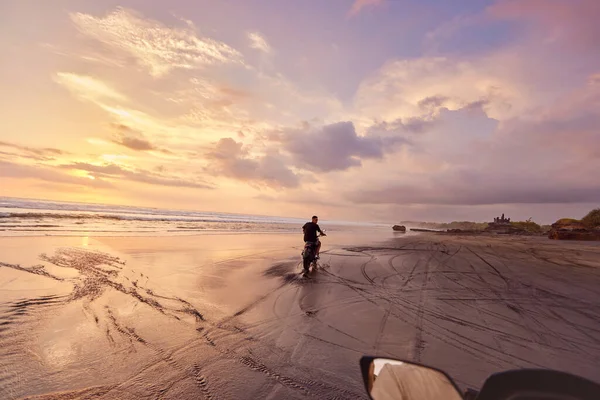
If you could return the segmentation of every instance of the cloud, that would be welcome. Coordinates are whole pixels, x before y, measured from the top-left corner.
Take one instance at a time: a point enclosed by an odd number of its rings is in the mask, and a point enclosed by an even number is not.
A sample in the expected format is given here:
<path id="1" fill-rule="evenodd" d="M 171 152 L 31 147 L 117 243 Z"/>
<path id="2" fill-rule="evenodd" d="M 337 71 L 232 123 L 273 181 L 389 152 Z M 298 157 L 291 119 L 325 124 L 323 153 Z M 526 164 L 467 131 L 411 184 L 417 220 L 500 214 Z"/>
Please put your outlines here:
<path id="1" fill-rule="evenodd" d="M 121 145 L 130 149 L 140 151 L 149 150 L 153 150 L 156 148 L 150 142 L 144 139 L 126 136 L 122 136 L 118 139 L 113 141 L 113 142 Z"/>
<path id="2" fill-rule="evenodd" d="M 526 108 L 536 94 L 526 83 L 513 79 L 502 65 L 514 65 L 514 57 L 506 55 L 495 55 L 466 59 L 447 57 L 428 57 L 406 60 L 396 60 L 388 62 L 377 71 L 361 83 L 355 96 L 355 106 L 359 114 L 381 120 L 392 120 L 423 115 L 423 111 L 434 112 L 442 106 L 452 110 L 463 108 L 467 104 L 479 101 L 485 101 L 486 110 L 491 116 L 499 118 L 516 114 Z"/>
<path id="3" fill-rule="evenodd" d="M 59 149 L 53 148 L 39 148 L 24 146 L 18 144 L 0 141 L 0 147 L 12 149 L 17 151 L 17 154 L 11 153 L 6 153 L 4 154 L 15 156 L 34 159 L 40 161 L 46 161 L 53 160 L 57 156 L 64 155 L 68 154 L 64 151 Z"/>
<path id="4" fill-rule="evenodd" d="M 394 150 L 397 145 L 406 144 L 407 140 L 401 136 L 391 137 L 383 137 L 372 136 L 364 137 L 358 136 L 352 122 L 340 122 L 318 128 L 305 127 L 301 129 L 291 129 L 276 133 L 271 138 L 281 143 L 283 149 L 291 154 L 296 167 L 318 172 L 324 172 L 340 170 L 344 170 L 362 165 L 361 159 L 382 159 L 385 153 Z"/>
<path id="5" fill-rule="evenodd" d="M 400 118 L 393 121 L 383 121 L 377 122 L 367 128 L 367 136 L 386 136 L 418 134 L 423 133 L 431 129 L 436 124 L 437 118 L 432 116 L 425 115 L 420 117 Z M 411 141 L 407 137 L 407 142 Z"/>
<path id="6" fill-rule="evenodd" d="M 441 109 L 434 125 L 422 133 L 410 137 L 412 144 L 405 153 L 395 157 L 394 164 L 388 164 L 385 177 L 363 175 L 360 180 L 361 185 L 348 184 L 346 198 L 358 204 L 477 206 L 497 204 L 556 204 L 597 203 L 600 198 L 600 182 L 597 177 L 600 166 L 600 152 L 597 145 L 600 141 L 600 88 L 591 85 L 583 90 L 566 94 L 550 107 L 543 108 L 533 117 L 527 116 L 498 121 L 487 116 L 480 103 L 470 104 L 459 110 Z"/>
<path id="7" fill-rule="evenodd" d="M 256 32 L 249 32 L 247 35 L 250 42 L 250 47 L 258 50 L 268 54 L 272 52 L 272 48 L 266 40 L 260 33 Z"/>
<path id="8" fill-rule="evenodd" d="M 215 174 L 225 176 L 250 183 L 266 186 L 277 189 L 298 187 L 300 182 L 299 177 L 290 169 L 286 166 L 282 157 L 277 151 L 271 151 L 264 155 L 252 157 L 241 142 L 237 142 L 231 138 L 222 138 L 215 144 L 214 148 L 207 152 L 206 157 L 211 163 L 209 170 Z"/>
<path id="9" fill-rule="evenodd" d="M 189 123 L 230 125 L 231 128 L 223 130 L 240 129 L 238 124 L 248 120 L 248 112 L 246 107 L 255 105 L 257 100 L 252 93 L 244 88 L 216 81 L 194 77 L 187 81 L 183 81 L 181 87 L 176 89 L 170 88 L 162 94 L 168 102 L 173 103 L 179 108 L 185 110 L 184 119 Z"/>
<path id="10" fill-rule="evenodd" d="M 102 81 L 91 76 L 79 75 L 71 73 L 60 72 L 55 75 L 55 81 L 68 89 L 69 91 L 82 99 L 95 102 L 108 100 L 125 101 L 129 99 Z"/>
<path id="11" fill-rule="evenodd" d="M 62 173 L 48 167 L 36 166 L 0 161 L 0 177 L 9 178 L 27 178 L 40 180 L 49 182 L 101 188 L 109 188 L 113 186 L 110 183 L 100 179 L 92 179 L 85 177 L 74 176 Z"/>
<path id="12" fill-rule="evenodd" d="M 148 69 L 151 75 L 158 77 L 165 75 L 174 69 L 196 69 L 208 65 L 215 65 L 227 63 L 242 63 L 242 55 L 236 50 L 224 43 L 212 39 L 198 37 L 196 31 L 189 27 L 183 28 L 170 28 L 158 21 L 148 19 L 133 11 L 123 8 L 119 8 L 104 17 L 96 17 L 88 14 L 80 13 L 71 14 L 71 18 L 80 32 L 87 36 L 96 40 L 113 49 L 121 51 L 134 57 L 140 64 Z"/>
<path id="13" fill-rule="evenodd" d="M 128 148 L 132 150 L 138 151 L 161 150 L 147 140 L 139 133 L 135 131 L 129 127 L 125 125 L 119 124 L 114 125 L 118 132 L 112 142 Z"/>
<path id="14" fill-rule="evenodd" d="M 441 96 L 437 95 L 439 96 L 430 96 L 425 98 L 421 100 L 417 103 L 420 108 L 424 109 L 437 108 L 443 106 L 450 98 L 446 96 Z"/>
<path id="15" fill-rule="evenodd" d="M 60 168 L 68 169 L 72 169 L 95 173 L 106 176 L 119 175 L 123 175 L 130 171 L 125 170 L 116 164 L 112 164 L 96 165 L 83 162 L 76 162 L 74 163 L 61 165 Z"/>
<path id="16" fill-rule="evenodd" d="M 355 0 L 348 14 L 350 16 L 354 16 L 361 12 L 362 9 L 366 7 L 383 5 L 382 4 L 386 1 L 384 0 Z"/>
<path id="17" fill-rule="evenodd" d="M 91 63 L 104 66 L 113 67 L 118 67 L 122 68 L 126 65 L 126 61 L 118 59 L 109 56 L 100 51 L 88 48 L 84 49 L 79 49 L 75 51 L 61 48 L 60 46 L 48 43 L 42 43 L 40 46 L 44 49 L 53 54 L 73 60 L 80 60 L 87 63 Z"/>
<path id="18" fill-rule="evenodd" d="M 201 182 L 192 179 L 186 180 L 148 171 L 140 170 L 132 170 L 126 169 L 116 164 L 106 164 L 98 165 L 82 162 L 75 162 L 75 163 L 60 165 L 60 168 L 83 171 L 88 172 L 100 177 L 105 178 L 119 179 L 127 181 L 132 181 L 155 185 L 171 187 L 179 187 L 201 189 L 212 189 L 213 187 L 205 182 Z"/>

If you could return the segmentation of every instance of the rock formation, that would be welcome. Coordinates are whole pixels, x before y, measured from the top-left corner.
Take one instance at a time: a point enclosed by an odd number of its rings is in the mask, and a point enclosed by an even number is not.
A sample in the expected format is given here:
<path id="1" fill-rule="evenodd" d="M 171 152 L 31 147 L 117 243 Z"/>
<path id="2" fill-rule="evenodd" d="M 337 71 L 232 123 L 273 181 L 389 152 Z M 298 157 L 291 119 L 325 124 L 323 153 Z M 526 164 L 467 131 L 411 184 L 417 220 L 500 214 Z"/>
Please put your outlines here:
<path id="1" fill-rule="evenodd" d="M 600 229 L 591 229 L 581 222 L 581 221 L 569 219 L 562 219 L 553 224 L 548 236 L 550 239 L 559 240 L 571 240 L 594 241 L 600 241 Z"/>
<path id="2" fill-rule="evenodd" d="M 395 225 L 391 228 L 395 231 L 400 232 L 406 232 L 406 227 L 401 225 Z"/>

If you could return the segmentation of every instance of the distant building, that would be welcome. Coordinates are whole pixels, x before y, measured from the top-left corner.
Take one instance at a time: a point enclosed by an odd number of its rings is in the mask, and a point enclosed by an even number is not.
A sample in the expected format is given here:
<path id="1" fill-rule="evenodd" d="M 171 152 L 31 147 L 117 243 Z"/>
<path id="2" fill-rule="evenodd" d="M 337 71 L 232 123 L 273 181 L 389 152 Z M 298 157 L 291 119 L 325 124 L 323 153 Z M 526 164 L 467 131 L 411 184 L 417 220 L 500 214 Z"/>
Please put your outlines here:
<path id="1" fill-rule="evenodd" d="M 505 218 L 504 212 L 501 217 L 498 217 L 494 218 L 494 222 L 493 223 L 489 223 L 489 225 L 500 225 L 498 224 L 505 225 L 509 225 L 510 223 L 510 218 Z"/>

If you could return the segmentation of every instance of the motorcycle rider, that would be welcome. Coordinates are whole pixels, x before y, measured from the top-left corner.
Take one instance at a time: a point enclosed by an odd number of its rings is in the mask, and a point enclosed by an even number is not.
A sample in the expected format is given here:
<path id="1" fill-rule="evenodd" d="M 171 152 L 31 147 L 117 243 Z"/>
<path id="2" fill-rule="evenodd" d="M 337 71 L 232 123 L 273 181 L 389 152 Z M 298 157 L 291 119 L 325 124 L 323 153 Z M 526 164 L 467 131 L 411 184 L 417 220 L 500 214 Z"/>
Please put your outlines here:
<path id="1" fill-rule="evenodd" d="M 315 251 L 316 259 L 319 259 L 319 254 L 321 246 L 321 243 L 318 238 L 317 232 L 321 234 L 321 236 L 327 236 L 321 229 L 318 224 L 318 216 L 313 216 L 311 222 L 308 222 L 302 227 L 304 235 L 304 243 L 310 243 L 315 245 Z"/>

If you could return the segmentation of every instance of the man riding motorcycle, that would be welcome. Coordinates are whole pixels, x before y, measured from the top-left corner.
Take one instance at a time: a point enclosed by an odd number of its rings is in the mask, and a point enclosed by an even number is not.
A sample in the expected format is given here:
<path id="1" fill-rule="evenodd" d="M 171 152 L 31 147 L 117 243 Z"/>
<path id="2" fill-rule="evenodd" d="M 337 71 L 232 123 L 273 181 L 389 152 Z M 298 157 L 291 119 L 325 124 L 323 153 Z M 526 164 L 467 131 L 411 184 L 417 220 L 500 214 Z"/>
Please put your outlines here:
<path id="1" fill-rule="evenodd" d="M 321 246 L 321 242 L 318 238 L 317 233 L 320 233 L 321 236 L 327 236 L 320 228 L 318 224 L 318 216 L 313 216 L 311 222 L 308 222 L 302 227 L 304 235 L 304 240 L 305 244 L 310 244 L 315 246 L 315 259 L 319 259 L 319 254 Z"/>

